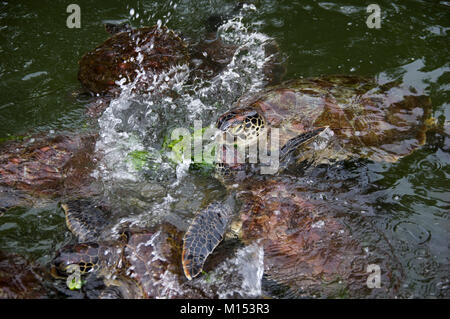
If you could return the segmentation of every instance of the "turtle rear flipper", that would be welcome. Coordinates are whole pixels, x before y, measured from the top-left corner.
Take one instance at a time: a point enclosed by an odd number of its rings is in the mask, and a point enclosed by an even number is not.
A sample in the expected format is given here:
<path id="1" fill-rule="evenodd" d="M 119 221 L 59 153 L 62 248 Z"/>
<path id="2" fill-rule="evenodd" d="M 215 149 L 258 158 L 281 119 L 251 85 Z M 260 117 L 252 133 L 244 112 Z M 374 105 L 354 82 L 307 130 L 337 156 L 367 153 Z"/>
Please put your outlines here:
<path id="1" fill-rule="evenodd" d="M 184 272 L 187 278 L 190 280 L 195 277 L 201 272 L 206 259 L 223 239 L 224 234 L 231 219 L 231 209 L 229 205 L 225 205 L 217 202 L 211 204 L 205 209 L 197 214 L 184 237 L 182 256 L 182 263 Z"/>
<path id="2" fill-rule="evenodd" d="M 77 237 L 80 242 L 87 242 L 96 241 L 109 222 L 108 219 L 108 213 L 96 206 L 92 201 L 83 199 L 84 200 L 73 200 L 60 204 L 65 213 L 66 224 L 69 230 Z"/>

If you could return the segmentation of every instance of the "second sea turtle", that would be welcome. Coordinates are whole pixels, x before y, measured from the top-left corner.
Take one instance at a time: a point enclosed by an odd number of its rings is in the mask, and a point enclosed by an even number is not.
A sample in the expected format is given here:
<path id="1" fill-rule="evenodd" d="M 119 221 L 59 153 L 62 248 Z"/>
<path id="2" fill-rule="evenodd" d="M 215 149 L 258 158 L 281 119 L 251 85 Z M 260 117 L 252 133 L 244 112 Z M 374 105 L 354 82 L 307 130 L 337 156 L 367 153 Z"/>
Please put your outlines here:
<path id="1" fill-rule="evenodd" d="M 233 219 L 243 226 L 240 237 L 245 241 L 261 239 L 264 248 L 267 273 L 280 274 L 279 278 L 305 286 L 307 282 L 319 286 L 323 279 L 330 280 L 334 276 L 347 277 L 352 276 L 352 259 L 356 256 L 361 256 L 361 248 L 357 242 L 347 236 L 345 227 L 329 214 L 320 213 L 315 205 L 303 197 L 302 193 L 282 180 L 272 181 L 273 176 L 267 175 L 262 182 L 258 180 L 262 177 L 253 170 L 245 170 L 249 167 L 260 166 L 267 163 L 250 164 L 246 154 L 237 154 L 238 146 L 251 146 L 258 142 L 259 137 L 275 128 L 279 130 L 279 144 L 268 152 L 279 152 L 277 170 L 271 174 L 278 175 L 292 154 L 297 162 L 310 161 L 314 165 L 358 158 L 387 162 L 393 162 L 409 154 L 425 143 L 426 131 L 432 123 L 430 98 L 413 90 L 390 83 L 378 86 L 375 81 L 355 76 L 327 76 L 323 77 L 293 80 L 240 99 L 232 109 L 220 117 L 216 124 L 228 137 L 220 148 L 216 174 L 230 191 L 243 201 L 243 208 L 237 214 L 225 205 L 217 207 L 213 213 L 208 209 L 198 212 L 185 235 L 182 260 L 186 278 L 191 279 L 201 273 L 202 267 L 208 256 L 221 241 Z M 323 242 L 330 243 L 321 252 L 311 253 L 318 244 Z M 303 275 L 292 270 L 293 266 L 303 269 Z M 224 157 L 228 151 L 232 153 L 230 162 Z M 292 272 L 292 276 L 282 275 L 284 271 Z M 240 155 L 242 161 L 237 160 Z"/>

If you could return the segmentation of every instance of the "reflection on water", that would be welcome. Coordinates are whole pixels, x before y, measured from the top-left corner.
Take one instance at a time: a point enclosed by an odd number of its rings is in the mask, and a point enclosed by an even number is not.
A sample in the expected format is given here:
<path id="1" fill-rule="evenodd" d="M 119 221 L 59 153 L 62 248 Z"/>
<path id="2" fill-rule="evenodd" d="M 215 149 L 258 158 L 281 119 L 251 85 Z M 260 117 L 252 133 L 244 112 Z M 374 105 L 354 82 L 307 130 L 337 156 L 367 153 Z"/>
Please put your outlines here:
<path id="1" fill-rule="evenodd" d="M 95 150 L 102 156 L 92 176 L 102 182 L 105 198 L 113 213 L 111 229 L 103 236 L 111 237 L 123 226 L 150 227 L 166 221 L 185 231 L 195 212 L 214 200 L 222 200 L 227 194 L 225 187 L 208 175 L 189 170 L 187 165 L 173 163 L 164 152 L 160 153 L 165 138 L 174 127 L 192 127 L 194 119 L 201 119 L 205 125 L 211 123 L 243 94 L 260 90 L 266 84 L 262 68 L 267 57 L 261 45 L 271 39 L 276 40 L 286 61 L 286 79 L 340 73 L 373 76 L 381 83 L 398 80 L 429 95 L 433 103 L 433 116 L 445 125 L 443 131 L 429 131 L 426 146 L 393 164 L 356 161 L 304 170 L 294 167 L 276 181 L 327 212 L 324 226 L 332 217 L 358 244 L 352 266 L 359 269 L 352 280 L 363 282 L 367 262 L 381 265 L 383 290 L 360 287 L 355 291 L 344 289 L 340 281 L 330 283 L 326 288 L 308 290 L 306 281 L 282 280 L 268 271 L 268 265 L 263 263 L 262 243 L 254 242 L 241 246 L 224 246 L 221 253 L 230 258 L 205 265 L 206 274 L 192 282 L 209 296 L 233 297 L 266 295 L 276 297 L 324 296 L 343 297 L 359 296 L 386 297 L 448 297 L 449 233 L 449 141 L 448 136 L 449 100 L 448 25 L 450 9 L 446 2 L 379 2 L 382 12 L 382 29 L 367 29 L 365 7 L 359 4 L 340 5 L 327 2 L 270 1 L 255 1 L 232 16 L 219 28 L 218 35 L 223 41 L 238 46 L 231 63 L 217 77 L 192 82 L 184 72 L 179 73 L 175 96 L 158 95 L 136 96 L 127 85 L 119 97 L 113 100 L 95 125 L 100 133 Z M 0 137 L 29 134 L 33 130 L 76 130 L 92 124 L 85 114 L 85 103 L 74 98 L 79 88 L 76 77 L 78 58 L 108 37 L 101 26 L 105 22 L 130 22 L 135 26 L 161 23 L 180 32 L 191 44 L 199 43 L 206 34 L 204 19 L 216 12 L 232 12 L 234 5 L 220 1 L 181 1 L 102 3 L 81 6 L 85 17 L 80 30 L 67 30 L 53 17 L 65 15 L 65 5 L 62 1 L 47 11 L 32 4 L 0 4 L 3 42 L 0 71 L 2 94 L 0 98 Z M 37 203 L 32 209 L 18 208 L 2 212 L 0 218 L 0 249 L 24 255 L 46 267 L 57 249 L 75 240 L 65 228 L 63 213 L 56 204 L 60 198 Z M 160 154 L 151 169 L 138 170 L 125 159 L 134 150 Z M 81 297 L 83 293 L 70 292 L 56 283 L 56 289 L 61 296 Z M 167 291 L 178 289 L 179 279 L 166 276 Z M 89 296 L 102 285 L 93 280 L 86 288 Z M 321 240 L 319 247 L 325 249 L 329 243 Z M 218 278 L 221 274 L 240 274 L 236 276 Z M 301 259 L 303 268 L 311 260 Z"/>

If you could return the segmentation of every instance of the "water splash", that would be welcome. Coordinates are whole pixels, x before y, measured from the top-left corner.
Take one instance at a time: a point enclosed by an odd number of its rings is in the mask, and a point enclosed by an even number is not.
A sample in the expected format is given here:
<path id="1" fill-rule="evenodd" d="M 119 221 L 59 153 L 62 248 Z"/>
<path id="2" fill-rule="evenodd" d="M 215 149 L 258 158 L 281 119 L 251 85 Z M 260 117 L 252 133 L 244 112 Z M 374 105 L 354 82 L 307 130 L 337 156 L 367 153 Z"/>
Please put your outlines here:
<path id="1" fill-rule="evenodd" d="M 121 88 L 121 95 L 113 100 L 99 120 L 100 136 L 96 146 L 96 151 L 104 155 L 93 175 L 102 181 L 105 186 L 106 195 L 110 196 L 119 188 L 126 187 L 127 182 L 141 182 L 149 179 L 168 189 L 171 194 L 181 187 L 180 183 L 188 173 L 188 162 L 174 164 L 160 148 L 174 127 L 190 128 L 195 119 L 203 120 L 204 125 L 210 124 L 221 113 L 228 109 L 242 94 L 260 89 L 266 84 L 263 66 L 270 60 L 271 56 L 266 54 L 264 44 L 272 40 L 267 36 L 254 30 L 255 26 L 243 23 L 244 15 L 255 8 L 247 5 L 242 13 L 224 23 L 219 29 L 217 35 L 223 43 L 236 45 L 236 50 L 230 62 L 223 71 L 208 80 L 196 78 L 193 82 L 190 75 L 189 65 L 180 65 L 160 74 L 151 75 L 151 80 L 144 70 L 137 70 L 137 76 L 133 83 L 128 83 L 123 79 L 117 83 Z M 144 151 L 156 155 L 151 169 L 139 170 L 134 169 L 124 160 L 133 151 Z M 143 94 L 136 94 L 137 88 L 150 79 L 151 84 Z M 157 210 L 160 208 L 149 206 L 149 210 Z M 137 46 L 136 52 L 142 49 Z M 165 205 L 164 210 L 170 208 Z"/>
<path id="2" fill-rule="evenodd" d="M 211 191 L 211 187 L 197 182 L 198 177 L 190 174 L 188 161 L 174 164 L 162 146 L 174 127 L 191 128 L 194 120 L 202 120 L 204 126 L 213 123 L 219 114 L 229 109 L 239 97 L 249 92 L 258 90 L 267 84 L 263 66 L 272 58 L 266 52 L 264 44 L 273 39 L 255 30 L 256 26 L 247 25 L 243 22 L 245 14 L 256 9 L 252 6 L 246 6 L 239 15 L 225 22 L 218 30 L 217 35 L 224 44 L 236 46 L 236 50 L 229 64 L 218 74 L 208 80 L 190 77 L 192 71 L 188 65 L 180 65 L 160 74 L 148 76 L 142 69 L 137 71 L 137 78 L 131 83 L 127 83 L 126 79 L 122 79 L 117 83 L 121 88 L 121 95 L 113 100 L 98 121 L 100 129 L 99 139 L 96 145 L 96 151 L 103 155 L 93 175 L 103 183 L 106 196 L 118 212 L 113 228 L 103 236 L 112 237 L 125 227 L 150 227 L 165 221 L 185 228 L 189 221 L 184 211 L 192 212 L 199 207 Z M 222 298 L 239 297 L 258 297 L 261 293 L 261 280 L 263 272 L 263 250 L 257 243 L 238 250 L 222 263 L 205 278 L 200 278 L 197 283 L 205 291 L 212 296 L 218 296 Z M 158 284 L 162 286 L 161 297 L 182 295 L 188 288 L 180 284 L 178 277 L 167 270 Z M 125 160 L 134 152 L 152 154 L 152 165 L 138 169 Z M 141 195 L 143 187 L 157 190 L 155 195 L 150 198 Z M 148 80 L 151 83 L 143 94 L 137 94 L 137 88 Z M 138 53 L 137 62 L 142 57 Z M 136 51 L 142 50 L 137 46 Z"/>

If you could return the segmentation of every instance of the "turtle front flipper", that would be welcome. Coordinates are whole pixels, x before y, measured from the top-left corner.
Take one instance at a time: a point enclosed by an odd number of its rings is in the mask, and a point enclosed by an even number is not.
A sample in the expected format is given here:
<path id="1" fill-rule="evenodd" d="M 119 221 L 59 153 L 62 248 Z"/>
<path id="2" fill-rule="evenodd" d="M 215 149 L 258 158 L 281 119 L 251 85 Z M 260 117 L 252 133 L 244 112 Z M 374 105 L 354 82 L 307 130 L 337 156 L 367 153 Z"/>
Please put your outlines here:
<path id="1" fill-rule="evenodd" d="M 205 209 L 197 214 L 188 229 L 184 237 L 182 255 L 182 263 L 184 272 L 189 281 L 200 273 L 207 258 L 222 240 L 228 225 L 231 219 L 232 213 L 230 206 L 216 202 L 211 204 Z"/>
<path id="2" fill-rule="evenodd" d="M 77 237 L 80 242 L 89 242 L 96 241 L 101 233 L 109 223 L 108 218 L 108 213 L 96 206 L 92 201 L 83 199 L 84 200 L 73 200 L 60 204 L 65 213 L 66 224 L 69 230 Z"/>
<path id="3" fill-rule="evenodd" d="M 312 140 L 325 130 L 329 126 L 325 126 L 323 127 L 319 127 L 301 134 L 287 141 L 283 147 L 281 148 L 279 156 L 281 161 L 285 160 L 288 155 L 293 151 L 297 149 L 303 145 L 310 143 Z"/>

